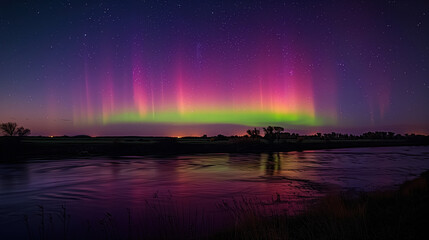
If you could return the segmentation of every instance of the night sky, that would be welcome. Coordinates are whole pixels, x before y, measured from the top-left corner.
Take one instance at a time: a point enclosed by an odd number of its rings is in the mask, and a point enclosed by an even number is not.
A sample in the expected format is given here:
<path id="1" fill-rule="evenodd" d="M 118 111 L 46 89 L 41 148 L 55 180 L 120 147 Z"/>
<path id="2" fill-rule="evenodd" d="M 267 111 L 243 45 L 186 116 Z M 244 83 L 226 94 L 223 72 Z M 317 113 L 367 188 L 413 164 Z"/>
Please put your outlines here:
<path id="1" fill-rule="evenodd" d="M 400 133 L 429 133 L 429 1 L 166 1 L 11 1 L 0 2 L 0 122 L 12 121 L 31 129 L 34 135 L 166 135 L 173 136 L 213 134 L 245 134 L 245 129 L 270 125 L 283 126 L 287 131 L 303 133 L 327 132 L 360 133 L 368 131 L 392 131 Z"/>

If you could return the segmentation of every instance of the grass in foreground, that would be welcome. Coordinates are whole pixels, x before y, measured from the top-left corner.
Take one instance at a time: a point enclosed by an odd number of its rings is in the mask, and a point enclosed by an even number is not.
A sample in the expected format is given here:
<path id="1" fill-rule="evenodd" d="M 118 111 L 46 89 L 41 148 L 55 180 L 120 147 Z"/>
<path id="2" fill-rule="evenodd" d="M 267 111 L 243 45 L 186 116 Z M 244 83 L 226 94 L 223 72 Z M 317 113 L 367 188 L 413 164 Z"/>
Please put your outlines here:
<path id="1" fill-rule="evenodd" d="M 250 214 L 235 226 L 226 231 L 215 234 L 213 238 L 218 239 L 426 239 L 429 235 L 429 193 L 428 189 L 429 170 L 415 180 L 403 183 L 398 191 L 380 191 L 358 194 L 353 196 L 341 194 L 326 196 L 313 206 L 301 213 L 293 216 L 279 215 L 264 217 L 257 214 Z"/>

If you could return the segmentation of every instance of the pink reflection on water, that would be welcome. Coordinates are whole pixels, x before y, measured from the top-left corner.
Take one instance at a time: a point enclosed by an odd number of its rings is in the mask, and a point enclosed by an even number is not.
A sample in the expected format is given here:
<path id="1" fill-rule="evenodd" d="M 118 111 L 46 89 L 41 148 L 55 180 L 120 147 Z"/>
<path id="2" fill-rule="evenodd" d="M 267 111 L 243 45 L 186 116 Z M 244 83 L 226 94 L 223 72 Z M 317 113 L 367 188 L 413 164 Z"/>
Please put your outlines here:
<path id="1" fill-rule="evenodd" d="M 235 202 L 252 201 L 252 207 L 260 209 L 261 213 L 272 211 L 293 213 L 302 209 L 304 204 L 331 191 L 348 189 L 369 190 L 391 187 L 413 177 L 429 167 L 428 155 L 429 147 L 398 147 L 394 148 L 352 149 L 279 153 L 249 154 L 208 154 L 160 157 L 126 157 L 118 159 L 101 158 L 97 159 L 75 159 L 52 161 L 33 161 L 22 164 L 0 165 L 0 200 L 2 207 L 0 211 L 0 226 L 10 225 L 11 219 L 18 223 L 24 214 L 28 214 L 37 221 L 37 205 L 46 206 L 46 211 L 57 214 L 61 205 L 66 205 L 75 225 L 87 220 L 97 221 L 108 213 L 118 218 L 120 223 L 126 220 L 128 208 L 134 218 L 144 219 L 154 230 L 158 227 L 152 218 L 161 215 L 171 215 L 180 218 L 187 216 L 186 221 L 205 221 L 211 218 L 210 226 L 226 224 L 233 220 L 230 211 Z M 202 216 L 207 219 L 196 219 Z"/>

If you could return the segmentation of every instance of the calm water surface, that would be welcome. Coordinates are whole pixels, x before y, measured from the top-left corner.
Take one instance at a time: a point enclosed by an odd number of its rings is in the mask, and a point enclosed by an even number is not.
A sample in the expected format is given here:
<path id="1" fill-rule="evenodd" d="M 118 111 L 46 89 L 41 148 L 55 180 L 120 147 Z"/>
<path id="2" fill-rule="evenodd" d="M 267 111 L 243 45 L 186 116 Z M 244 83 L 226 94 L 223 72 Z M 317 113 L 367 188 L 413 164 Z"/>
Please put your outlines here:
<path id="1" fill-rule="evenodd" d="M 75 221 L 95 219 L 107 212 L 120 215 L 128 209 L 136 211 L 149 203 L 166 204 L 173 202 L 184 208 L 202 209 L 207 212 L 220 211 L 215 206 L 223 200 L 228 201 L 233 198 L 254 197 L 268 201 L 278 196 L 285 202 L 298 204 L 306 200 L 316 198 L 332 191 L 352 189 L 357 190 L 369 190 L 395 188 L 399 184 L 416 176 L 429 168 L 429 147 L 384 147 L 382 148 L 363 148 L 326 150 L 265 154 L 207 154 L 158 157 L 124 157 L 119 159 L 103 158 L 48 160 L 32 160 L 25 163 L 0 165 L 0 234 L 17 234 L 19 227 L 23 227 L 24 215 L 33 221 L 37 221 L 42 205 L 46 213 L 57 215 L 62 206 L 66 206 L 68 212 Z"/>

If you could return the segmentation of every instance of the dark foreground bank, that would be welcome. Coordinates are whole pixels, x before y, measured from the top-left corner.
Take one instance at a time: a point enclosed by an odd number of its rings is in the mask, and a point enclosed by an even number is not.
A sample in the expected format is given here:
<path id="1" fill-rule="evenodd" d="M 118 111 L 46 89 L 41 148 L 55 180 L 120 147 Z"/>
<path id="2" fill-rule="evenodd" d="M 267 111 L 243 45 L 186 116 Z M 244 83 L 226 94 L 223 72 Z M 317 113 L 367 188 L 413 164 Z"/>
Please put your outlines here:
<path id="1" fill-rule="evenodd" d="M 427 239 L 429 234 L 429 193 L 428 189 L 429 177 L 429 171 L 425 171 L 420 177 L 402 184 L 397 191 L 380 191 L 350 194 L 340 193 L 326 196 L 317 203 L 301 213 L 293 216 L 281 215 L 275 215 L 268 217 L 262 217 L 247 210 L 243 215 L 247 216 L 235 226 L 226 231 L 215 235 L 214 239 Z"/>
<path id="2" fill-rule="evenodd" d="M 242 137 L 202 138 L 137 137 L 89 137 L 83 136 L 80 137 L 0 137 L 0 159 L 4 161 L 32 158 L 52 158 L 88 156 L 134 156 L 154 154 L 175 154 L 210 153 L 246 153 L 279 152 L 356 147 L 408 146 L 416 146 L 429 145 L 429 136 L 422 136 L 410 138 L 392 139 L 363 139 L 337 140 L 310 138 L 305 138 L 287 139 L 268 141 L 264 139 L 255 139 Z"/>

